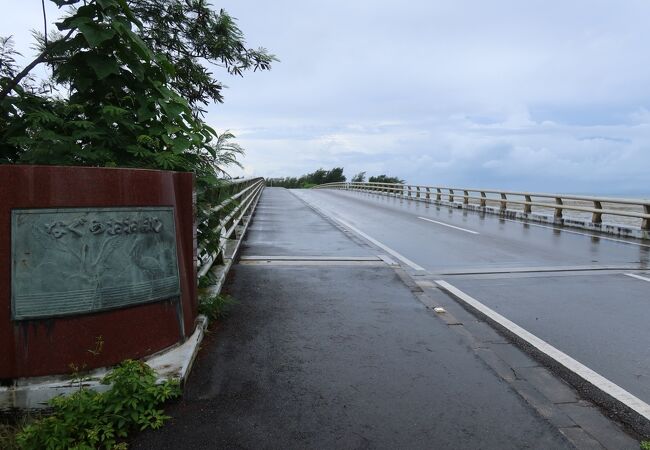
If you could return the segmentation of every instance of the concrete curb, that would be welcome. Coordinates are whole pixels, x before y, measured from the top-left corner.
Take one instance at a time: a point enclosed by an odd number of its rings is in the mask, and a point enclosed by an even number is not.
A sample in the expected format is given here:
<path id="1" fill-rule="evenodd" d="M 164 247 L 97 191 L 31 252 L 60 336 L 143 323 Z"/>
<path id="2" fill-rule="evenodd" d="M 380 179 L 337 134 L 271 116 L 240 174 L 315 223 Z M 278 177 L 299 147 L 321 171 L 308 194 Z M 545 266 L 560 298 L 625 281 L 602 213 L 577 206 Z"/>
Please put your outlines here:
<path id="1" fill-rule="evenodd" d="M 0 415 L 8 415 L 20 410 L 26 411 L 44 409 L 48 407 L 48 401 L 56 396 L 67 395 L 79 390 L 81 386 L 101 392 L 107 390 L 111 387 L 100 382 L 111 369 L 107 368 L 98 368 L 85 375 L 81 383 L 71 381 L 69 375 L 17 379 L 11 387 L 0 387 Z M 197 318 L 195 331 L 184 343 L 176 345 L 150 356 L 144 360 L 157 373 L 157 381 L 161 383 L 169 379 L 178 379 L 182 384 L 187 379 L 200 346 L 207 324 L 207 320 L 203 315 Z"/>

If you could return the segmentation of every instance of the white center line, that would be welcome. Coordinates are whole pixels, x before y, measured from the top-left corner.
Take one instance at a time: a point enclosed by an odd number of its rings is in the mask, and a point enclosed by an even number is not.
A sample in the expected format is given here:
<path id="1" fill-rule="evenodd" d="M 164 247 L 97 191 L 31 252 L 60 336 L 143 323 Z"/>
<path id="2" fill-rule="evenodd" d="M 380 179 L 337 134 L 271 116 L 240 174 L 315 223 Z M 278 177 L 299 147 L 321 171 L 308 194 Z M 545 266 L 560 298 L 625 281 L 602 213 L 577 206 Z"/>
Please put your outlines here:
<path id="1" fill-rule="evenodd" d="M 650 419 L 650 405 L 594 371 L 506 318 L 454 286 L 442 280 L 436 280 L 435 283 L 454 297 L 486 316 L 504 328 L 561 365 L 596 388 L 625 405 L 646 419 Z"/>
<path id="2" fill-rule="evenodd" d="M 649 278 L 634 274 L 631 274 L 627 273 L 626 276 L 632 277 L 643 281 L 650 282 L 650 278 Z"/>
<path id="3" fill-rule="evenodd" d="M 418 218 L 426 221 L 434 223 L 440 225 L 455 229 L 469 233 L 477 235 L 481 233 L 478 233 L 478 232 L 463 228 L 437 221 L 423 217 L 418 217 Z"/>
<path id="4" fill-rule="evenodd" d="M 498 219 L 501 220 L 518 223 L 544 228 L 560 231 L 567 233 L 581 235 L 591 237 L 595 237 L 599 239 L 607 240 L 626 244 L 633 245 L 650 248 L 650 245 L 633 242 L 620 239 L 617 239 L 598 235 L 569 230 L 562 228 L 533 223 L 520 220 L 508 219 L 502 217 Z"/>

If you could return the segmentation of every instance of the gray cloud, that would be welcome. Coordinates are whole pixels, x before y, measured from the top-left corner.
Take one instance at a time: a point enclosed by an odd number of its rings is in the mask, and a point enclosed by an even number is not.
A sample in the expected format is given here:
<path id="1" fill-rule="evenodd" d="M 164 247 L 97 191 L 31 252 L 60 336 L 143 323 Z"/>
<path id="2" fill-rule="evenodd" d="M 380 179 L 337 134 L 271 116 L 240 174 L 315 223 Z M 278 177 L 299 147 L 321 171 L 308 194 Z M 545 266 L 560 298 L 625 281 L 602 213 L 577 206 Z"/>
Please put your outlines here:
<path id="1" fill-rule="evenodd" d="M 472 0 L 403 2 L 384 0 L 276 1 L 228 0 L 217 3 L 238 18 L 251 46 L 265 45 L 282 60 L 268 73 L 254 73 L 241 78 L 227 77 L 226 104 L 212 106 L 206 119 L 219 130 L 232 129 L 247 150 L 245 173 L 268 176 L 298 175 L 319 167 L 344 166 L 348 175 L 361 171 L 395 174 L 412 182 L 571 192 L 620 193 L 650 196 L 650 90 L 650 29 L 646 24 L 650 6 L 646 1 L 489 1 Z M 0 20 L 4 33 L 40 26 L 37 1 L 28 15 L 22 2 L 19 22 L 6 13 Z"/>

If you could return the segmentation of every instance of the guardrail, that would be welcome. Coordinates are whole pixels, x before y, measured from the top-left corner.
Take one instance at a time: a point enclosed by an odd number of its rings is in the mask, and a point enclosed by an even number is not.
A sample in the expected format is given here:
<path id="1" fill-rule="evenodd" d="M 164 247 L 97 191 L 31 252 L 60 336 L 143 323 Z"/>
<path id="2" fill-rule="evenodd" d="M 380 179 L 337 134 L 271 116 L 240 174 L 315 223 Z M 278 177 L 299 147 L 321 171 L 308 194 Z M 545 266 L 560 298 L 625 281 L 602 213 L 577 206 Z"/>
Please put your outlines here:
<path id="1" fill-rule="evenodd" d="M 467 207 L 473 204 L 480 209 L 488 209 L 488 204 L 496 204 L 499 208 L 491 208 L 493 212 L 504 214 L 512 211 L 508 209 L 508 205 L 521 205 L 523 218 L 533 218 L 533 208 L 553 211 L 553 222 L 565 224 L 564 215 L 565 210 L 591 213 L 590 228 L 603 228 L 603 215 L 639 219 L 641 232 L 638 237 L 650 238 L 650 199 L 631 199 L 525 192 L 480 189 L 456 188 L 437 186 L 397 184 L 391 183 L 377 183 L 339 182 L 320 185 L 315 189 L 340 189 L 370 192 L 401 197 L 418 199 L 426 202 L 445 203 Z M 462 203 L 455 201 L 462 198 Z"/>
<path id="2" fill-rule="evenodd" d="M 251 179 L 233 180 L 220 186 L 211 189 L 210 196 L 217 204 L 200 212 L 199 217 L 204 217 L 205 223 L 197 224 L 199 229 L 203 226 L 207 226 L 217 242 L 208 242 L 209 248 L 197 248 L 197 272 L 199 283 L 209 272 L 213 272 L 216 278 L 210 287 L 211 291 L 219 291 L 231 264 L 255 207 L 265 186 L 264 178 L 253 178 Z"/>

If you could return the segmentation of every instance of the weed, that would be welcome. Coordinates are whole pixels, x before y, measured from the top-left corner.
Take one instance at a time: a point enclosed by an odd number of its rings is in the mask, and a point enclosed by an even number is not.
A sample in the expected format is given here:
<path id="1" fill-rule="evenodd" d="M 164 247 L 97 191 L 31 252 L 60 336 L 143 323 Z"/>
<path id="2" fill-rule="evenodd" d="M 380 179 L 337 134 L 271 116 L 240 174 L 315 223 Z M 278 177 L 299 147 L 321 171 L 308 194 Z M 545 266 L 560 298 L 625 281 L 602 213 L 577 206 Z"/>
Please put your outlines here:
<path id="1" fill-rule="evenodd" d="M 102 393 L 83 387 L 69 396 L 60 396 L 49 401 L 54 413 L 24 427 L 15 440 L 23 450 L 50 449 L 126 449 L 126 444 L 122 442 L 132 430 L 158 429 L 168 417 L 158 406 L 164 402 L 180 395 L 179 382 L 172 380 L 157 385 L 155 372 L 146 364 L 140 361 L 126 360 L 103 378 L 102 383 L 111 385 L 110 389 Z"/>
<path id="2" fill-rule="evenodd" d="M 228 315 L 231 309 L 236 302 L 237 301 L 228 295 L 219 295 L 209 296 L 199 298 L 199 305 L 198 309 L 199 313 L 204 315 L 211 321 L 222 319 Z"/>
<path id="3" fill-rule="evenodd" d="M 20 430 L 20 425 L 4 424 L 0 422 L 0 448 L 4 450 L 15 450 L 19 449 L 18 445 L 16 441 L 16 436 Z"/>

